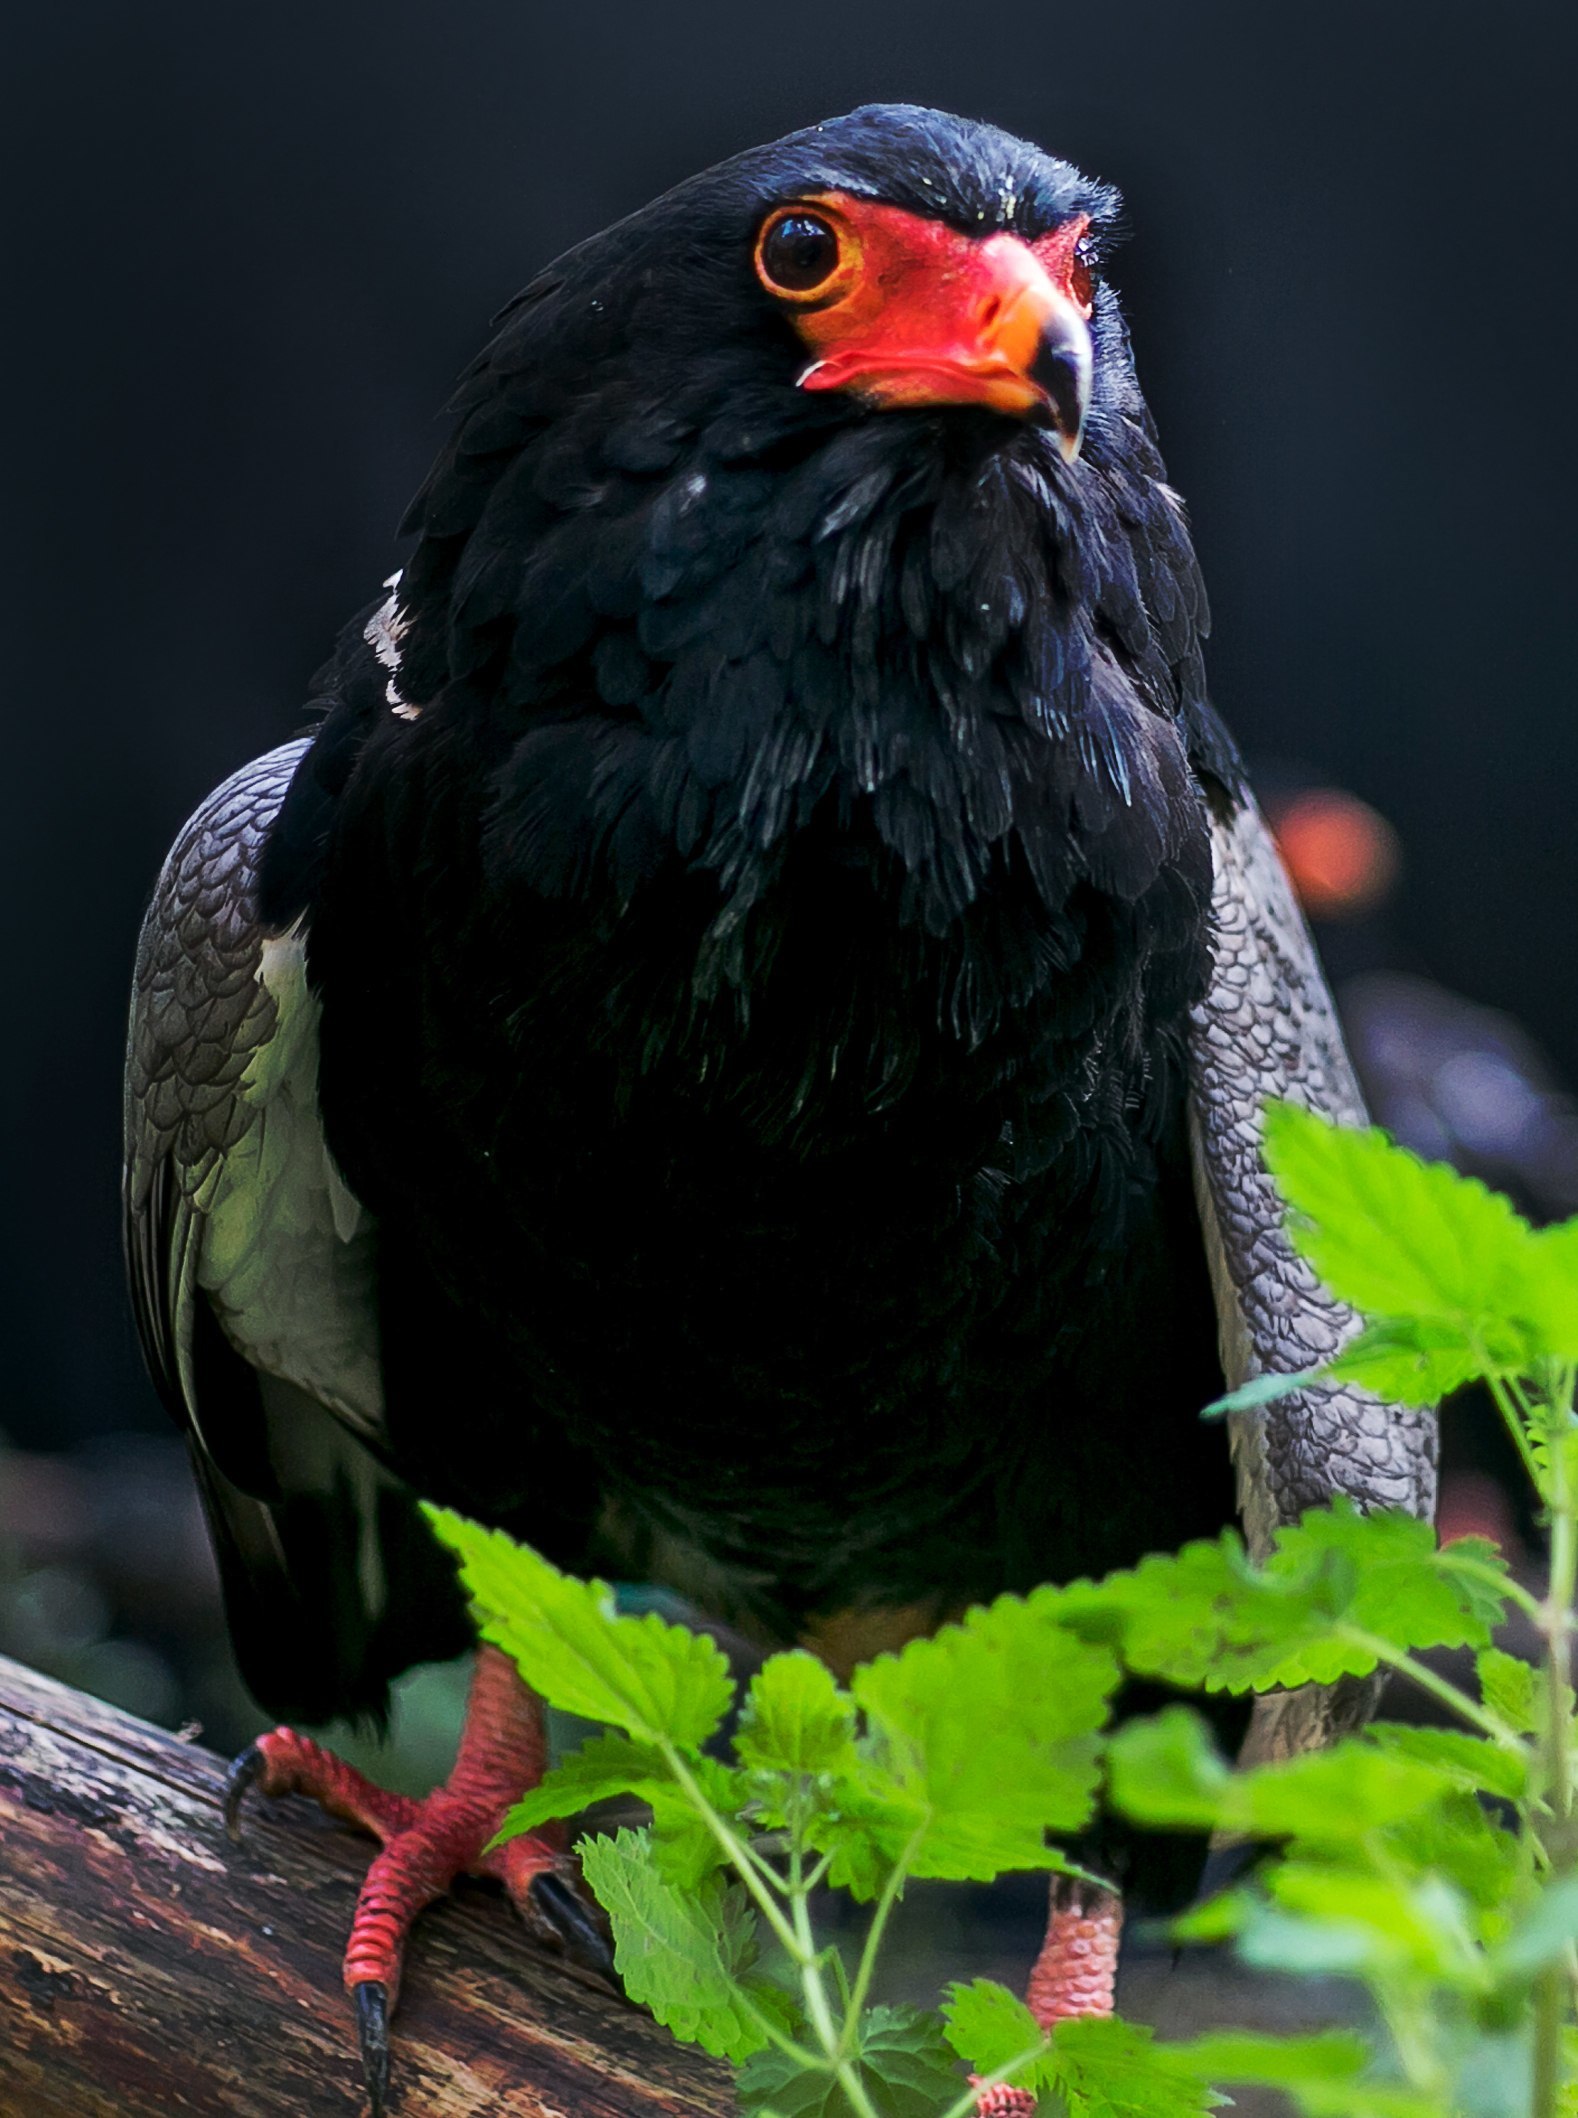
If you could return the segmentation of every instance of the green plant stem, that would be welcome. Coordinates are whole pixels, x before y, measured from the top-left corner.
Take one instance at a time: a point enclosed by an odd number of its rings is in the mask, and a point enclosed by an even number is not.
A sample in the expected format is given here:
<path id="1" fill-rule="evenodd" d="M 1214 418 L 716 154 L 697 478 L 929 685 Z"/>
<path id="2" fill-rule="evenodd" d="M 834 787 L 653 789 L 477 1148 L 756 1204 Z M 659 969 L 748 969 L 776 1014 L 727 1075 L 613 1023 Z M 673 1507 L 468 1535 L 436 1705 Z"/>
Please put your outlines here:
<path id="1" fill-rule="evenodd" d="M 797 1803 L 791 1817 L 790 1898 L 793 1919 L 802 1950 L 801 1980 L 808 2018 L 826 2053 L 826 2062 L 838 2080 L 858 2118 L 879 2118 L 860 2078 L 858 2063 L 848 2047 L 859 2015 L 853 2010 L 846 2012 L 842 2025 L 834 2018 L 810 1924 L 808 1892 L 804 1880 L 803 1803 Z"/>
<path id="2" fill-rule="evenodd" d="M 1503 1376 L 1488 1374 L 1485 1379 L 1532 1484 L 1542 1495 L 1545 1483 L 1528 1431 L 1530 1409 L 1516 1385 Z"/>
<path id="3" fill-rule="evenodd" d="M 673 1777 L 720 1845 L 799 1972 L 807 2016 L 826 2056 L 823 2060 L 803 2050 L 753 2008 L 751 2014 L 766 2035 L 801 2062 L 835 2074 L 857 2118 L 880 2118 L 859 2076 L 858 2066 L 845 2050 L 843 2034 L 831 2008 L 810 1923 L 803 1863 L 803 1820 L 797 1812 L 791 1827 L 788 1901 L 790 1916 L 787 1920 L 757 1870 L 761 1864 L 751 1848 L 732 1829 L 715 1808 L 676 1748 L 665 1741 L 662 1746 Z"/>
<path id="4" fill-rule="evenodd" d="M 981 2092 L 1006 2082 L 1023 2067 L 1044 2055 L 1048 2047 L 1048 2040 L 1044 2037 L 1039 2044 L 1022 2052 L 987 2075 L 979 2076 L 963 2094 L 942 2113 L 942 2118 L 973 2118 Z"/>
<path id="5" fill-rule="evenodd" d="M 661 1745 L 674 1778 L 725 1853 L 785 1951 L 803 1972 L 805 1966 L 800 1938 L 757 1872 L 757 1858 L 715 1809 L 678 1750 L 665 1740 Z"/>
<path id="6" fill-rule="evenodd" d="M 755 2004 L 749 1992 L 739 1986 L 733 1994 L 734 2005 L 747 2015 L 766 2039 L 807 2071 L 826 2071 L 820 2054 L 799 2043 L 766 2012 Z"/>
<path id="7" fill-rule="evenodd" d="M 823 1881 L 832 1864 L 832 1855 L 828 1854 L 820 1858 L 804 1879 L 804 1887 L 807 1893 L 813 1892 Z"/>
<path id="8" fill-rule="evenodd" d="M 856 1972 L 846 2026 L 846 2038 L 856 2031 L 860 2014 L 864 2007 L 875 1968 L 877 1955 L 889 1917 L 902 1892 L 911 1860 L 923 1832 L 918 1829 L 896 1861 L 885 1883 L 873 1912 Z"/>
<path id="9" fill-rule="evenodd" d="M 1555 2118 L 1561 2086 L 1561 2031 L 1565 2005 L 1566 1982 L 1559 1967 L 1546 1967 L 1536 1982 L 1533 1994 L 1534 2020 L 1531 2112 L 1534 2118 Z"/>
<path id="10" fill-rule="evenodd" d="M 1546 1782 L 1551 1806 L 1559 1818 L 1570 1818 L 1573 1808 L 1570 1708 L 1573 1672 L 1572 1633 L 1575 1580 L 1578 1576 L 1578 1524 L 1571 1495 L 1562 1494 L 1553 1510 L 1551 1534 L 1551 1576 L 1543 1629 L 1547 1640 L 1547 1673 Z"/>
<path id="11" fill-rule="evenodd" d="M 1578 1495 L 1573 1492 L 1569 1452 L 1561 1443 L 1571 1421 L 1572 1377 L 1570 1369 L 1555 1379 L 1556 1387 L 1544 1406 L 1548 1444 L 1548 1474 L 1540 1483 L 1550 1518 L 1550 1555 L 1547 1594 L 1541 1611 L 1547 1716 L 1542 1745 L 1546 1798 L 1556 1820 L 1557 1872 L 1571 1867 L 1570 1824 L 1573 1812 L 1571 1699 L 1573 1670 L 1573 1607 L 1578 1588 Z M 1562 2032 L 1567 2012 L 1567 1976 L 1559 1961 L 1542 1970 L 1534 1989 L 1533 2083 L 1530 2118 L 1555 2118 L 1561 2086 Z"/>
<path id="12" fill-rule="evenodd" d="M 1444 2111 L 1449 2107 L 1451 2067 L 1444 2063 L 1439 2021 L 1430 1993 L 1409 1976 L 1390 1976 L 1378 1969 L 1371 1977 L 1372 1992 L 1410 2084 L 1430 2096 L 1434 2105 Z M 1406 1895 L 1411 1881 L 1406 1865 L 1392 1857 L 1383 1832 L 1370 1832 L 1364 1842 L 1365 1855 L 1377 1873 Z M 1450 1932 L 1461 1960 L 1468 1961 L 1474 1955 L 1475 1941 L 1460 1919 L 1452 1920 Z"/>
<path id="13" fill-rule="evenodd" d="M 1439 2022 L 1427 2000 L 1409 1980 L 1376 1976 L 1371 1980 L 1372 1992 L 1409 2083 L 1433 2099 L 1445 2113 L 1448 2108 L 1450 2070 L 1442 2064 Z"/>
<path id="14" fill-rule="evenodd" d="M 1468 1694 L 1411 1655 L 1396 1648 L 1390 1642 L 1359 1627 L 1343 1626 L 1340 1633 L 1347 1641 L 1375 1655 L 1376 1659 L 1395 1669 L 1501 1747 L 1523 1758 L 1527 1753 L 1516 1732 Z"/>

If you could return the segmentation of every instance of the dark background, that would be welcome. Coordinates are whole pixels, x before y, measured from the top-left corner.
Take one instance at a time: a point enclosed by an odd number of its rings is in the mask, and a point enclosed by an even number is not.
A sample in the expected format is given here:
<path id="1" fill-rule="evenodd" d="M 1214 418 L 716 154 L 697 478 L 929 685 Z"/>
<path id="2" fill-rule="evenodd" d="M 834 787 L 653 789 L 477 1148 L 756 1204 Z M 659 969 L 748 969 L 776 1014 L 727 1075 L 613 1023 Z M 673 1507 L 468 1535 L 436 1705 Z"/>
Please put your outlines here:
<path id="1" fill-rule="evenodd" d="M 441 431 L 434 416 L 497 305 L 557 250 L 722 154 L 870 98 L 939 102 L 1023 132 L 1123 186 L 1135 235 L 1116 266 L 1173 477 L 1190 502 L 1218 621 L 1209 660 L 1219 701 L 1255 755 L 1306 761 L 1373 800 L 1401 829 L 1408 865 L 1398 916 L 1403 949 L 1468 994 L 1516 1010 L 1578 1075 L 1578 993 L 1571 938 L 1578 854 L 1569 820 L 1578 753 L 1570 664 L 1575 474 L 1571 7 L 1194 5 L 1155 0 L 979 9 L 959 0 L 849 7 L 411 4 L 243 8 L 205 3 L 20 10 L 10 21 L 5 366 L 3 898 L 8 926 L 0 1113 L 6 1132 L 0 1259 L 6 1380 L 0 1426 L 31 1450 L 160 1419 L 137 1365 L 120 1289 L 115 1205 L 121 1017 L 137 919 L 165 845 L 199 796 L 240 761 L 286 737 L 335 630 L 400 559 L 393 530 Z"/>

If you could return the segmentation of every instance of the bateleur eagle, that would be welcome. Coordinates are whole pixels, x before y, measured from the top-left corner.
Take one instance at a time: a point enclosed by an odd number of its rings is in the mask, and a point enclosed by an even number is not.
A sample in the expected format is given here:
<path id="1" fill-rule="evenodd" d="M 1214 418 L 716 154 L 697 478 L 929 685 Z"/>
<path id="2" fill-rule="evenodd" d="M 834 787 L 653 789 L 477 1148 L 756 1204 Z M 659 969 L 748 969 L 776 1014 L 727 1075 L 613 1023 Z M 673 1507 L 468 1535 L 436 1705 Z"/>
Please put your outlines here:
<path id="1" fill-rule="evenodd" d="M 1361 1108 L 1317 962 L 1201 671 L 1206 598 L 1103 267 L 1119 204 L 1111 189 L 989 125 L 882 105 L 734 157 L 568 252 L 518 296 L 458 390 L 453 433 L 408 514 L 409 562 L 339 642 L 312 733 L 239 770 L 180 833 L 142 932 L 129 1045 L 126 1216 L 135 1304 L 152 1373 L 191 1441 L 242 1673 L 283 1721 L 379 1714 L 400 1671 L 468 1644 L 458 1589 L 414 1508 L 423 1495 L 513 1532 L 568 1568 L 666 1582 L 758 1636 L 848 1659 L 1002 1591 L 1114 1568 L 1242 1517 L 1251 1544 L 1334 1493 L 1424 1511 L 1433 1485 L 1431 1422 L 1335 1387 L 1301 1393 L 1222 1434 L 1197 1416 L 1227 1380 L 1319 1362 L 1347 1322 L 1290 1251 L 1257 1149 L 1260 1104 L 1279 1094 L 1351 1122 Z M 424 1806 L 386 1795 L 285 1727 L 260 1740 L 236 1782 L 308 1789 L 382 1836 L 346 1955 L 375 2100 L 405 1927 L 479 1851 L 542 1758 L 538 1709 L 499 1656 L 483 1650 L 455 1777 Z M 598 1939 L 552 1846 L 527 1838 L 487 1860 L 536 1927 L 590 1954 Z M 1260 1705 L 1259 1750 L 1312 1741 L 1341 1705 L 1311 1693 Z"/>

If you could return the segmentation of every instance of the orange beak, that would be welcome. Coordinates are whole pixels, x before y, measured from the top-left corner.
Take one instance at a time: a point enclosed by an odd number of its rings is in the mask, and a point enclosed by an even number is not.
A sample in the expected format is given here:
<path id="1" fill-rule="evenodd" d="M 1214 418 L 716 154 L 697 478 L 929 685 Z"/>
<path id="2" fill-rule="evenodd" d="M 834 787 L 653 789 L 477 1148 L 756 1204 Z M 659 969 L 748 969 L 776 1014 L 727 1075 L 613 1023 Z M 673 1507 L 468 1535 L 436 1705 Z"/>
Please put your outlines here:
<path id="1" fill-rule="evenodd" d="M 1065 461 L 1078 456 L 1090 394 L 1093 360 L 1086 309 L 1070 285 L 1075 245 L 1083 223 L 1033 247 L 1006 232 L 979 239 L 901 209 L 858 202 L 861 270 L 846 296 L 794 319 L 814 359 L 798 381 L 807 390 L 846 390 L 880 409 L 977 404 L 1056 429 Z M 839 200 L 852 222 L 857 201 Z"/>

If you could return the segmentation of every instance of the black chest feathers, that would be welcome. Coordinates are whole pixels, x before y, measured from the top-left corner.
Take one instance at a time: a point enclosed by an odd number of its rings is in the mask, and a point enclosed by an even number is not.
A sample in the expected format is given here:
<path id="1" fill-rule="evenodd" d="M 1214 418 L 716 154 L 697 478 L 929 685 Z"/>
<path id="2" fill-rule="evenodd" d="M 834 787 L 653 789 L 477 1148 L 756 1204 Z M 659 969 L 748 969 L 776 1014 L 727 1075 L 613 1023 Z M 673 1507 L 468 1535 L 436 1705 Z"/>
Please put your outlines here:
<path id="1" fill-rule="evenodd" d="M 430 539 L 414 565 L 400 675 L 421 707 L 391 714 L 384 668 L 353 647 L 320 745 L 319 804 L 287 807 L 275 871 L 299 848 L 308 950 L 323 1008 L 321 1093 L 331 1146 L 382 1226 L 385 1363 L 395 1455 L 414 1486 L 517 1528 L 572 1564 L 613 1520 L 638 1542 L 700 1556 L 776 1626 L 860 1600 L 941 1602 L 1115 1563 L 1231 1516 L 1225 1447 L 1196 1418 L 1217 1383 L 1214 1327 L 1184 1148 L 1183 1025 L 1207 975 L 1211 855 L 1195 753 L 1205 727 L 1193 558 L 1138 419 L 1115 418 L 1070 479 L 1043 437 L 994 419 L 912 431 L 899 418 L 862 421 L 772 467 L 702 434 L 691 470 L 588 483 L 594 511 L 531 499 L 530 522 L 482 520 L 460 563 Z"/>
<path id="2" fill-rule="evenodd" d="M 727 1582 L 729 1600 L 778 1632 L 860 1601 L 950 1605 L 1006 1587 L 1108 1567 L 1231 1518 L 1225 1451 L 1196 1415 L 1218 1384 L 1213 1313 L 1190 1196 L 1183 1119 L 1183 1017 L 1205 969 L 1200 874 L 1166 861 L 1132 901 L 1080 880 L 1051 906 L 1023 854 L 1005 845 L 967 915 L 937 933 L 905 914 L 906 875 L 857 806 L 815 818 L 738 921 L 717 878 L 673 862 L 626 901 L 608 890 L 547 897 L 463 854 L 436 797 L 406 847 L 375 790 L 347 833 L 313 921 L 313 963 L 323 1000 L 321 1093 L 333 1149 L 384 1227 L 385 1363 L 397 1457 L 415 1485 L 517 1528 L 570 1563 L 587 1563 L 599 1525 L 617 1518 L 641 1565 L 682 1549 Z"/>

